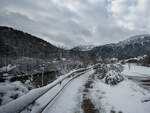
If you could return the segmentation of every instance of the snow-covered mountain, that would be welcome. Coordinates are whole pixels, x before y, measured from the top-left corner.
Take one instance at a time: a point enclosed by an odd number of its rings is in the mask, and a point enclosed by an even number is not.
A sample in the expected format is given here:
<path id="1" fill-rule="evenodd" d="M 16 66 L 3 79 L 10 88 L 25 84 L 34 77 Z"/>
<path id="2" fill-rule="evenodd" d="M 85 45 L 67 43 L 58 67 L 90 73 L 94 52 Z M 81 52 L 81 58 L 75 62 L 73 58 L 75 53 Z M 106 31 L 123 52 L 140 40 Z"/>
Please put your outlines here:
<path id="1" fill-rule="evenodd" d="M 130 58 L 140 56 L 142 56 L 146 54 L 150 54 L 150 34 L 142 34 L 144 35 L 139 35 L 133 36 L 125 40 L 121 41 L 117 43 L 108 44 L 88 49 L 88 51 L 82 51 L 86 49 L 84 49 L 77 47 L 72 50 L 75 51 L 78 53 L 80 53 L 80 56 L 88 55 L 100 57 L 99 56 L 106 58 L 120 58 L 118 59 Z"/>
<path id="2" fill-rule="evenodd" d="M 124 47 L 126 45 L 133 45 L 134 47 L 134 44 L 138 44 L 142 45 L 147 42 L 150 42 L 150 34 L 142 34 L 144 35 L 139 35 L 133 36 L 123 41 L 121 41 L 116 45 Z"/>
<path id="3" fill-rule="evenodd" d="M 56 47 L 49 43 L 36 37 L 26 33 L 10 28 L 6 27 L 0 27 L 0 54 L 1 58 L 5 57 L 6 56 L 11 58 L 13 57 L 17 58 L 22 56 L 26 57 L 41 58 L 55 58 L 61 52 L 66 53 L 66 55 L 64 54 L 62 55 L 67 56 L 67 55 L 68 52 L 65 51 Z M 142 56 L 146 54 L 150 54 L 150 34 L 142 34 L 144 35 L 139 35 L 133 36 L 123 41 L 121 41 L 117 43 L 108 44 L 100 46 L 95 47 L 92 45 L 88 45 L 78 46 L 70 50 L 77 53 L 76 55 L 82 56 L 86 56 L 90 54 L 92 56 L 94 55 L 100 57 L 98 56 L 109 58 L 119 58 L 119 59 L 123 58 L 127 58 L 139 56 Z M 39 51 L 40 49 L 40 53 Z"/>
<path id="4" fill-rule="evenodd" d="M 133 57 L 142 56 L 146 54 L 149 54 L 150 52 L 150 36 L 149 34 L 145 35 L 146 34 L 142 35 L 137 35 L 129 38 L 123 41 L 121 41 L 117 43 L 113 44 L 109 44 L 93 48 L 92 53 L 93 54 L 97 55 L 95 56 L 99 56 L 113 58 L 115 57 L 120 59 L 125 58 L 129 58 Z"/>
<path id="5" fill-rule="evenodd" d="M 92 45 L 79 45 L 81 46 L 77 46 L 72 49 L 72 50 L 79 51 L 90 51 L 91 50 L 96 46 Z"/>

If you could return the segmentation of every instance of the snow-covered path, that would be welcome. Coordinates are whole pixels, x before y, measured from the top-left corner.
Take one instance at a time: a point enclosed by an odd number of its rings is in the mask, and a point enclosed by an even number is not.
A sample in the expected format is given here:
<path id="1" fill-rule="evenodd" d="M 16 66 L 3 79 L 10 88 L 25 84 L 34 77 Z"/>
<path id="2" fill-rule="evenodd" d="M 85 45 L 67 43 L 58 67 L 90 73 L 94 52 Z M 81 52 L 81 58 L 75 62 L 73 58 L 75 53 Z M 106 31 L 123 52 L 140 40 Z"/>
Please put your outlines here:
<path id="1" fill-rule="evenodd" d="M 73 113 L 77 110 L 75 109 L 78 109 L 78 96 L 80 96 L 79 90 L 80 90 L 88 79 L 89 75 L 90 75 L 94 72 L 92 71 L 90 71 L 86 73 L 79 77 L 75 79 L 71 82 L 67 86 L 58 96 L 52 103 L 47 106 L 47 108 L 42 112 L 45 113 Z"/>

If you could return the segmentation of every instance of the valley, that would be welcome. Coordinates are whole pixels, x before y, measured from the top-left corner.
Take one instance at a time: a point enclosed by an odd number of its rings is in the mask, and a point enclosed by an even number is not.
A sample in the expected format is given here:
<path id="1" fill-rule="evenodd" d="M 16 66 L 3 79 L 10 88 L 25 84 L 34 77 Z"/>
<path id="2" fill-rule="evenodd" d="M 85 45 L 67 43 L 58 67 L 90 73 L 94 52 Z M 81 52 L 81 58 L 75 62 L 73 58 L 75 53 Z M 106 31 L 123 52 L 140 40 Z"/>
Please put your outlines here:
<path id="1" fill-rule="evenodd" d="M 66 49 L 55 46 L 50 43 L 39 38 L 15 29 L 2 26 L 4 27 L 0 27 L 0 113 L 149 113 L 150 97 L 149 93 L 150 91 L 150 59 L 149 55 L 150 51 L 150 35 L 140 35 L 134 36 L 126 40 L 116 43 L 97 46 L 80 46 L 70 49 Z"/>

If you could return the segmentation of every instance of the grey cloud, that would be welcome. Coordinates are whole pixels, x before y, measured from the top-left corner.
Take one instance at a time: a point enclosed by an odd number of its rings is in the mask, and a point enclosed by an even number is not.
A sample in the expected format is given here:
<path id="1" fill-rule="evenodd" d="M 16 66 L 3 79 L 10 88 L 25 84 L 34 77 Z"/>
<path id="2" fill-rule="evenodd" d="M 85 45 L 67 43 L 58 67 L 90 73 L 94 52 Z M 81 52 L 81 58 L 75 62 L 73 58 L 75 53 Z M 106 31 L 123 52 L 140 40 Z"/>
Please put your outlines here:
<path id="1" fill-rule="evenodd" d="M 61 45 L 69 47 L 72 47 L 76 45 L 87 44 L 99 45 L 102 44 L 116 42 L 124 39 L 132 35 L 142 33 L 149 33 L 147 28 L 150 28 L 150 25 L 144 24 L 149 21 L 147 19 L 143 20 L 137 12 L 135 18 L 132 11 L 130 11 L 131 16 L 126 13 L 122 12 L 118 14 L 110 9 L 115 7 L 111 0 L 99 0 L 94 1 L 90 0 L 56 0 L 58 1 L 50 0 L 45 0 L 43 1 L 39 0 L 33 1 L 35 0 L 1 0 L 0 9 L 0 25 L 5 25 L 13 27 L 24 31 L 40 37 L 56 45 Z M 119 22 L 122 17 L 126 17 L 126 14 L 129 19 L 133 17 L 137 21 L 131 21 L 121 20 L 124 26 L 132 23 L 137 26 L 134 30 L 127 27 L 120 26 Z M 118 7 L 118 11 L 124 10 L 123 8 L 126 6 L 130 6 L 131 4 L 130 2 L 126 2 L 126 4 L 122 4 Z M 142 10 L 141 14 L 146 15 L 147 13 Z M 139 19 L 141 19 L 141 23 L 137 23 Z M 118 18 L 113 18 L 115 14 Z M 135 5 L 139 5 L 137 2 Z M 148 0 L 143 0 L 146 1 Z"/>

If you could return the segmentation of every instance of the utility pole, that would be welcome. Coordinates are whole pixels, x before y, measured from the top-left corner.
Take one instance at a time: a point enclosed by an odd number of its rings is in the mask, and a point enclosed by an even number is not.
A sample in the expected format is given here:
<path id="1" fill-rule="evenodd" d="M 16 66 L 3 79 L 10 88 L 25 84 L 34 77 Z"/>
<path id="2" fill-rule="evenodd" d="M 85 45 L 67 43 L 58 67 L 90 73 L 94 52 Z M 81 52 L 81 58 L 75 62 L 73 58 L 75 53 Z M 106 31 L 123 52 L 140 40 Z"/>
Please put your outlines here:
<path id="1" fill-rule="evenodd" d="M 42 67 L 41 66 L 42 72 L 42 86 L 44 86 L 44 63 Z"/>
<path id="2" fill-rule="evenodd" d="M 42 79 L 42 87 L 44 84 L 43 78 L 44 76 L 44 66 L 43 68 Z"/>

